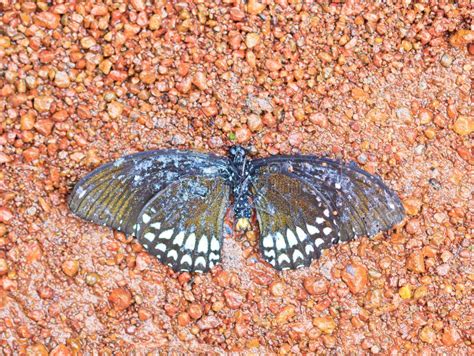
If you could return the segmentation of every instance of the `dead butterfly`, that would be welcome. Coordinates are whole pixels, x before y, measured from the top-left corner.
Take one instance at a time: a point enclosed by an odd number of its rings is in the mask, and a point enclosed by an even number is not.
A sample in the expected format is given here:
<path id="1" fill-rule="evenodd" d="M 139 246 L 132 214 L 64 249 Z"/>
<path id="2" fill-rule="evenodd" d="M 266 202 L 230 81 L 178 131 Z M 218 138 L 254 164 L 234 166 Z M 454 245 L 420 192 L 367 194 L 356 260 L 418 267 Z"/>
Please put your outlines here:
<path id="1" fill-rule="evenodd" d="M 321 250 L 337 243 L 349 241 L 359 236 L 371 236 L 392 227 L 404 218 L 404 209 L 397 195 L 378 178 L 361 169 L 354 163 L 346 164 L 326 158 L 311 156 L 274 156 L 252 160 L 248 158 L 246 150 L 238 145 L 230 148 L 230 158 L 188 151 L 170 150 L 150 151 L 127 156 L 98 168 L 78 182 L 69 198 L 69 206 L 75 214 L 85 219 L 134 235 L 147 251 L 176 271 L 205 272 L 220 262 L 223 239 L 223 220 L 232 195 L 237 230 L 245 230 L 250 226 L 249 219 L 255 208 L 260 230 L 260 250 L 264 259 L 278 270 L 292 269 L 310 265 L 311 261 L 321 255 Z"/>

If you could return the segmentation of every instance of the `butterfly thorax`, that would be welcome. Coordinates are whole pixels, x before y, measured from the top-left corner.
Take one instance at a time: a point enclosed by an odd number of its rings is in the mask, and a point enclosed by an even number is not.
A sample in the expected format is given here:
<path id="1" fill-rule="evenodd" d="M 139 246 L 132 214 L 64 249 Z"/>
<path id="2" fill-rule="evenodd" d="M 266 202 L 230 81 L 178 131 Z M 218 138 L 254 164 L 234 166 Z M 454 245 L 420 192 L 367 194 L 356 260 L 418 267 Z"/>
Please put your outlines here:
<path id="1" fill-rule="evenodd" d="M 252 213 L 252 207 L 250 201 L 250 177 L 249 172 L 251 168 L 250 160 L 248 159 L 246 150 L 240 146 L 233 146 L 229 151 L 234 173 L 232 178 L 234 201 L 234 207 L 233 207 L 235 218 L 237 222 L 237 228 L 245 229 L 249 227 L 249 219 Z"/>

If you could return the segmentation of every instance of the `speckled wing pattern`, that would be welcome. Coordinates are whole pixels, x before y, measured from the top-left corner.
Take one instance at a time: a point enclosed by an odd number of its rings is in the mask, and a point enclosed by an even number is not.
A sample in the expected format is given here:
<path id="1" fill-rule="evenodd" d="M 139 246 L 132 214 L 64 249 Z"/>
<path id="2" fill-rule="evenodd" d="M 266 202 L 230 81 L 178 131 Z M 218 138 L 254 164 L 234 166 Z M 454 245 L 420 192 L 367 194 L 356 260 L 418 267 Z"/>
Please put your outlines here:
<path id="1" fill-rule="evenodd" d="M 228 203 L 229 187 L 223 182 L 229 182 L 230 166 L 228 158 L 208 154 L 174 150 L 162 150 L 139 153 L 123 157 L 114 162 L 102 166 L 80 180 L 76 185 L 69 198 L 70 209 L 81 218 L 134 235 L 164 262 L 170 264 L 175 270 L 186 269 L 184 262 L 180 260 L 170 261 L 174 254 L 161 254 L 159 241 L 169 233 L 162 235 L 164 229 L 173 223 L 177 232 L 178 225 L 187 227 L 187 232 L 196 234 L 196 253 L 192 257 L 201 260 L 198 238 L 204 234 L 209 239 L 216 237 L 220 246 L 222 236 L 223 215 L 222 210 Z M 199 268 L 204 270 L 220 259 L 220 248 L 212 250 L 217 244 L 210 239 L 206 263 Z M 205 192 L 208 209 L 196 210 L 196 205 L 208 184 L 216 184 Z M 183 223 L 183 219 L 187 219 L 192 211 L 194 221 L 202 220 L 201 225 L 192 227 Z M 151 232 L 156 232 L 157 241 L 149 241 Z M 172 216 L 164 216 L 163 208 L 171 210 Z M 210 222 L 206 231 L 201 226 L 205 221 Z M 188 239 L 183 241 L 184 245 L 190 246 L 192 241 Z M 193 264 L 189 269 L 194 271 L 198 265 Z M 160 222 L 162 226 L 161 230 L 156 228 Z M 173 198 L 173 193 L 182 195 Z M 162 219 L 156 222 L 153 217 Z M 217 204 L 221 209 L 214 209 Z M 149 225 L 146 217 L 150 216 Z M 165 195 L 168 200 L 164 200 Z"/>
<path id="2" fill-rule="evenodd" d="M 200 176 L 191 176 L 178 182 L 170 184 L 147 203 L 140 213 L 135 230 L 135 235 L 148 252 L 158 257 L 160 261 L 166 264 L 176 271 L 205 272 L 220 262 L 223 236 L 223 228 L 224 216 L 228 206 L 230 187 L 223 177 L 209 178 L 204 178 Z"/>
<path id="3" fill-rule="evenodd" d="M 320 256 L 322 250 L 341 241 L 349 241 L 359 236 L 371 236 L 392 227 L 404 218 L 404 209 L 397 195 L 392 191 L 378 178 L 361 169 L 354 163 L 346 165 L 341 162 L 310 156 L 276 156 L 253 161 L 252 191 L 261 234 L 260 247 L 263 257 L 278 270 L 292 269 L 310 265 L 311 261 Z"/>

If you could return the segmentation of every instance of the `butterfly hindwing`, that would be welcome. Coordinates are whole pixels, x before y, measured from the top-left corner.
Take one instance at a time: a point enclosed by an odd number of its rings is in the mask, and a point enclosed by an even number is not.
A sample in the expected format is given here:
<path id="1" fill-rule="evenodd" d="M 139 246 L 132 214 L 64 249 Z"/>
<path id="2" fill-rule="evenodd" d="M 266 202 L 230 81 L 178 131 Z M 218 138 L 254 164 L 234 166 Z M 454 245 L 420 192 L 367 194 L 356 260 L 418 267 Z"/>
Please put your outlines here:
<path id="1" fill-rule="evenodd" d="M 265 260 L 279 270 L 296 268 L 304 266 L 309 266 L 312 260 L 319 257 L 322 249 L 330 246 L 334 240 L 338 238 L 339 230 L 335 220 L 330 217 L 331 205 L 310 186 L 291 174 L 277 173 L 268 173 L 261 175 L 255 179 L 253 186 L 254 201 L 260 228 L 260 248 Z"/>
<path id="2" fill-rule="evenodd" d="M 354 164 L 345 165 L 339 162 L 328 159 L 309 156 L 276 156 L 253 161 L 253 173 L 255 204 L 260 227 L 263 232 L 261 246 L 265 259 L 265 243 L 266 233 L 274 233 L 278 230 L 284 236 L 287 229 L 294 232 L 299 228 L 309 235 L 314 243 L 315 253 L 307 258 L 318 258 L 321 250 L 341 241 L 349 241 L 359 236 L 371 236 L 383 230 L 388 230 L 404 218 L 404 209 L 397 195 L 384 185 L 380 179 L 360 169 Z M 290 263 L 284 266 L 299 267 L 295 260 L 290 259 Z M 282 248 L 282 252 L 290 256 L 292 252 Z M 276 267 L 282 268 L 275 259 Z M 305 265 L 311 263 L 305 260 Z M 270 210 L 272 214 L 265 213 Z"/>
<path id="3" fill-rule="evenodd" d="M 201 175 L 205 177 L 226 177 L 229 173 L 229 159 L 208 154 L 174 150 L 162 150 L 139 153 L 123 157 L 114 162 L 102 166 L 83 178 L 78 182 L 69 198 L 70 209 L 77 215 L 87 220 L 119 230 L 132 235 L 140 212 L 150 199 L 170 184 L 187 175 Z"/>
<path id="4" fill-rule="evenodd" d="M 223 236 L 223 227 L 224 217 L 229 201 L 230 186 L 223 178 L 204 178 L 200 176 L 191 176 L 173 183 L 160 192 L 148 202 L 139 215 L 135 229 L 138 240 L 148 252 L 156 256 L 162 263 L 166 264 L 176 271 L 205 272 L 220 262 Z"/>

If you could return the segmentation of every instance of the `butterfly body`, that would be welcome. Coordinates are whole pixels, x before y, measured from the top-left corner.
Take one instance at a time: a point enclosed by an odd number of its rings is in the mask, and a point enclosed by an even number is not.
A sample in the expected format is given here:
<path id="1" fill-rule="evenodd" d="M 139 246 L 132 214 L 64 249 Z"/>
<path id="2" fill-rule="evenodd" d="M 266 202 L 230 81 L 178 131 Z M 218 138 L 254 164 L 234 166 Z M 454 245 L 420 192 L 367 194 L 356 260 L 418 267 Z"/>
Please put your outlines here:
<path id="1" fill-rule="evenodd" d="M 220 262 L 223 239 L 223 222 L 225 214 L 232 201 L 237 230 L 250 228 L 249 220 L 255 210 L 260 230 L 260 250 L 265 260 L 279 270 L 309 266 L 312 261 L 320 256 L 322 250 L 340 242 L 349 241 L 359 236 L 370 236 L 390 228 L 404 218 L 404 210 L 398 196 L 377 177 L 369 174 L 355 165 L 313 156 L 276 156 L 251 160 L 243 147 L 235 146 L 230 149 L 229 157 L 178 150 L 150 151 L 127 156 L 98 168 L 78 182 L 69 199 L 70 208 L 78 216 L 134 235 L 147 251 L 176 271 L 205 272 Z"/>

